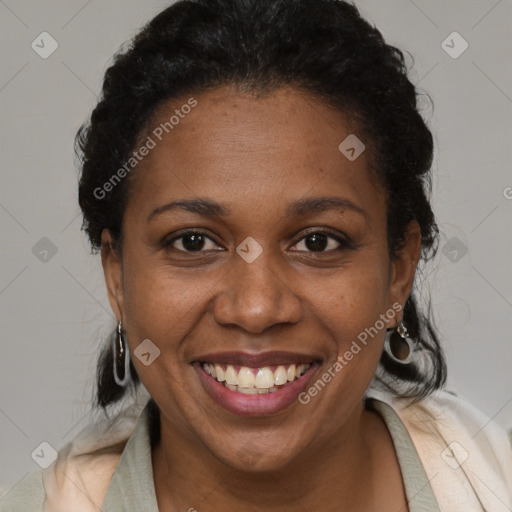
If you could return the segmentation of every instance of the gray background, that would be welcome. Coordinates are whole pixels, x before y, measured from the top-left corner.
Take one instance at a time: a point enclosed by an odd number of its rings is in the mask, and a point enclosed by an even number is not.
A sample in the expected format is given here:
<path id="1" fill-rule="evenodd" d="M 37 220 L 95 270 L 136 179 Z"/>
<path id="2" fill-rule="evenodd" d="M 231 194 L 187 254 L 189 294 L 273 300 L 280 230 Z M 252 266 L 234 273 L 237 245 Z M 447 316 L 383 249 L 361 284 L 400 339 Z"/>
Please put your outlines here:
<path id="1" fill-rule="evenodd" d="M 0 484 L 14 483 L 30 471 L 39 469 L 30 455 L 43 440 L 60 450 L 88 422 L 98 342 L 115 326 L 102 281 L 99 257 L 90 255 L 88 244 L 80 230 L 81 220 L 77 204 L 77 175 L 73 158 L 73 141 L 76 130 L 93 108 L 109 59 L 122 43 L 135 34 L 140 25 L 170 3 L 162 1 L 108 0 L 28 1 L 0 0 L 1 68 L 0 88 L 1 142 L 0 224 L 2 236 L 0 279 L 1 336 L 0 379 Z M 440 250 L 433 265 L 425 270 L 425 289 L 430 289 L 449 364 L 449 386 L 507 428 L 512 427 L 512 349 L 510 333 L 512 329 L 512 218 L 511 131 L 512 79 L 510 54 L 512 1 L 508 0 L 364 0 L 356 2 L 365 17 L 379 28 L 389 43 L 410 51 L 415 60 L 410 79 L 434 99 L 434 111 L 424 99 L 425 116 L 436 136 L 433 200 L 441 233 Z M 48 31 L 60 46 L 48 59 L 42 59 L 30 46 L 42 31 Z M 470 44 L 467 50 L 455 60 L 440 45 L 455 30 Z M 447 41 L 457 51 L 460 43 Z"/>

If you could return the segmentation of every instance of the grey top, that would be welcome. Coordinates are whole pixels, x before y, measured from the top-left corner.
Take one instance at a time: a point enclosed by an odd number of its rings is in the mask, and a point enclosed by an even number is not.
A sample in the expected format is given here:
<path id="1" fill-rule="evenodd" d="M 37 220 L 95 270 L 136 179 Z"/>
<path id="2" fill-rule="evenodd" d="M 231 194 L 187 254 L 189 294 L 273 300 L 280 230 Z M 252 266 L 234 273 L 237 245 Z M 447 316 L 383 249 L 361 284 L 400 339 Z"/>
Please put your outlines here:
<path id="1" fill-rule="evenodd" d="M 109 486 L 102 509 L 103 512 L 158 512 L 152 468 L 150 429 L 147 404 L 138 420 L 134 431 L 124 449 Z M 395 447 L 403 478 L 405 490 L 410 512 L 441 512 L 438 505 L 426 474 L 410 436 L 401 420 L 391 406 L 375 398 L 366 398 L 366 407 L 377 411 L 383 418 L 391 435 Z M 0 512 L 42 512 L 45 495 L 41 471 L 30 474 L 15 486 L 0 502 Z"/>

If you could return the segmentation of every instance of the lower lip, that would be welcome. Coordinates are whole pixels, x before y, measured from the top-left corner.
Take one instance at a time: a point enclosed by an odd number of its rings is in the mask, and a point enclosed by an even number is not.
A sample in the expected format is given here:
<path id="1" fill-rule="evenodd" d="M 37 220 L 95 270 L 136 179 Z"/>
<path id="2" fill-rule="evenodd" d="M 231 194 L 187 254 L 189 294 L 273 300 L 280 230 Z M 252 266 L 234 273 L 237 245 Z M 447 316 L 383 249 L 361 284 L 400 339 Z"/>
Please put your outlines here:
<path id="1" fill-rule="evenodd" d="M 300 394 L 305 389 L 310 378 L 319 366 L 319 363 L 313 363 L 306 373 L 299 378 L 272 393 L 248 395 L 230 390 L 206 373 L 201 363 L 196 362 L 192 364 L 197 371 L 202 384 L 206 391 L 215 402 L 229 411 L 235 414 L 243 416 L 262 416 L 275 414 L 285 409 L 295 402 Z"/>

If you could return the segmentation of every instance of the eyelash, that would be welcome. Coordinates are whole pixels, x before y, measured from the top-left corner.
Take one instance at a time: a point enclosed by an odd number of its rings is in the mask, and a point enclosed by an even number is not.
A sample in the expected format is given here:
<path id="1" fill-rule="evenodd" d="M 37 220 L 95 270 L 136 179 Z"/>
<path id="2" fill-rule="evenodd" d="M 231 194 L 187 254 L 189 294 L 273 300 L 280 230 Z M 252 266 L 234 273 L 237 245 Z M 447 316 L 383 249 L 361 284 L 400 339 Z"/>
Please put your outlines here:
<path id="1" fill-rule="evenodd" d="M 315 255 L 319 255 L 328 253 L 332 251 L 339 251 L 347 249 L 355 249 L 349 240 L 328 230 L 322 229 L 317 229 L 315 230 L 311 230 L 298 240 L 294 245 L 296 245 L 313 234 L 323 234 L 339 243 L 340 247 L 336 249 L 326 250 L 317 252 L 311 251 L 293 251 L 298 253 L 306 252 Z M 205 250 L 195 251 L 188 251 L 171 247 L 174 242 L 183 238 L 188 235 L 193 234 L 202 235 L 215 243 L 217 243 L 213 239 L 204 232 L 194 230 L 190 230 L 163 242 L 162 247 L 167 250 L 172 249 L 187 254 L 201 253 Z"/>

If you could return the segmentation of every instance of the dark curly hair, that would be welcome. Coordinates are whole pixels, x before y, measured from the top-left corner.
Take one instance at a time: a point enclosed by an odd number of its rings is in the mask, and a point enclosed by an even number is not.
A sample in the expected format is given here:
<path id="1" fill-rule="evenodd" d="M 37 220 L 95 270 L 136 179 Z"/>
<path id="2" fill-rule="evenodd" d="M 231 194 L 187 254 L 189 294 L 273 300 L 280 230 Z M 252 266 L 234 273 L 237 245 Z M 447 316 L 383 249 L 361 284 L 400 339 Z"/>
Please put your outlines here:
<path id="1" fill-rule="evenodd" d="M 104 77 L 102 95 L 89 120 L 76 134 L 75 148 L 81 167 L 79 202 L 84 218 L 83 227 L 89 238 L 94 252 L 100 248 L 102 229 L 109 228 L 120 247 L 122 238 L 122 220 L 130 179 L 123 180 L 100 199 L 97 192 L 129 158 L 157 110 L 165 101 L 227 85 L 256 94 L 266 94 L 284 86 L 292 86 L 318 97 L 356 121 L 359 132 L 364 135 L 373 166 L 387 196 L 387 225 L 388 251 L 392 259 L 403 245 L 408 222 L 415 220 L 420 224 L 422 245 L 421 259 L 424 263 L 436 254 L 439 234 L 430 202 L 433 137 L 419 112 L 416 89 L 408 78 L 403 52 L 386 44 L 380 32 L 363 19 L 355 5 L 341 0 L 180 0 L 157 15 L 114 58 Z M 399 365 L 383 353 L 376 379 L 393 390 L 396 396 L 418 399 L 443 386 L 446 379 L 446 363 L 431 318 L 420 311 L 414 286 L 404 308 L 404 322 L 417 347 L 418 357 L 414 364 Z M 118 386 L 112 376 L 113 355 L 110 342 L 100 355 L 97 374 L 96 405 L 106 408 L 122 399 L 127 390 Z M 132 391 L 141 383 L 131 364 Z"/>

